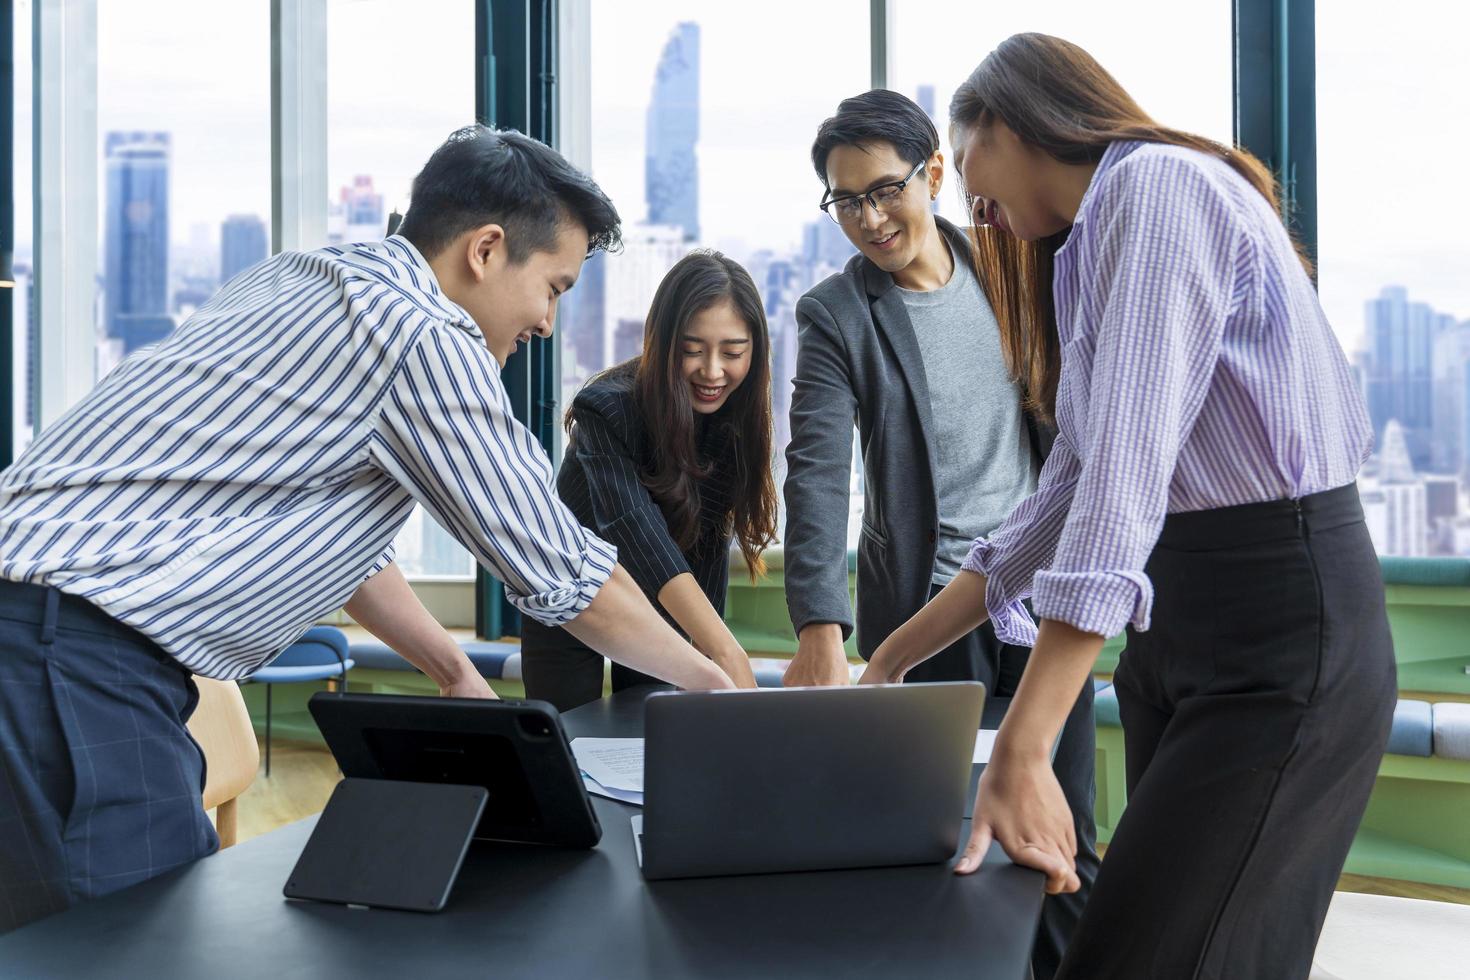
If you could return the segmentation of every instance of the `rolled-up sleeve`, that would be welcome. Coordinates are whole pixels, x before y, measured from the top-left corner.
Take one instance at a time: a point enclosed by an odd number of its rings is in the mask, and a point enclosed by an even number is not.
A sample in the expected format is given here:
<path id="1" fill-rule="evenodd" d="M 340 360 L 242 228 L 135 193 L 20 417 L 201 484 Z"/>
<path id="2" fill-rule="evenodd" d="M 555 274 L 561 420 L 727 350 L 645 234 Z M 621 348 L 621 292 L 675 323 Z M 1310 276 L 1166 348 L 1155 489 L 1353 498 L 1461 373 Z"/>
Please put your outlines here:
<path id="1" fill-rule="evenodd" d="M 376 463 L 403 487 L 488 570 L 505 584 L 508 598 L 521 612 L 549 626 L 562 625 L 581 614 L 609 577 L 617 561 L 617 549 L 582 527 L 554 492 L 550 462 L 532 434 L 514 416 L 495 361 L 482 343 L 446 324 L 425 329 L 405 357 L 383 400 L 369 449 Z"/>
<path id="2" fill-rule="evenodd" d="M 640 478 L 639 469 L 627 431 L 629 406 L 616 406 L 609 400 L 592 399 L 584 392 L 573 404 L 574 431 L 571 449 L 587 481 L 595 531 L 617 547 L 623 565 L 649 598 L 655 602 L 660 591 L 674 576 L 691 571 L 688 561 L 670 534 L 664 515 Z"/>
<path id="3" fill-rule="evenodd" d="M 1060 620 L 1089 633 L 1111 637 L 1130 623 L 1138 630 L 1148 629 L 1154 590 L 1144 570 L 1166 517 L 1179 450 L 1197 420 L 1218 362 L 1224 328 L 1232 308 L 1234 274 L 1243 235 L 1237 216 L 1241 204 L 1195 160 L 1159 156 L 1125 161 L 1111 172 L 1092 209 L 1091 247 L 1079 255 L 1083 333 L 1067 350 L 1083 362 L 1074 368 L 1087 387 L 1076 392 L 1075 415 L 1084 418 L 1083 435 L 1073 442 L 1079 465 L 1074 492 L 1052 563 L 1035 575 L 1033 605 L 1038 618 Z"/>

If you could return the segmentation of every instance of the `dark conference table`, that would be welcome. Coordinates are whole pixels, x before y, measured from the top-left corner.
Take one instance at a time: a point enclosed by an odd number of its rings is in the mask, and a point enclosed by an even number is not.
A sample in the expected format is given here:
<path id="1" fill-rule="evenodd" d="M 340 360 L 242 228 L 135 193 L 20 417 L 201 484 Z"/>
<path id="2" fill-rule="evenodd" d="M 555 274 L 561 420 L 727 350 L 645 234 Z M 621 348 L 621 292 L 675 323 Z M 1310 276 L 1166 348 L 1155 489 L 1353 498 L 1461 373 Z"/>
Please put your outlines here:
<path id="1" fill-rule="evenodd" d="M 593 797 L 604 836 L 596 849 L 581 852 L 484 842 L 473 845 L 444 912 L 428 914 L 285 901 L 280 892 L 316 821 L 313 817 L 258 837 L 166 875 L 0 936 L 0 975 L 7 979 L 82 977 L 356 978 L 389 976 L 419 979 L 474 976 L 558 978 L 737 977 L 895 978 L 956 976 L 977 980 L 1025 978 L 1042 897 L 1042 875 L 1012 865 L 995 846 L 980 873 L 960 879 L 944 865 L 646 882 L 637 869 L 629 823 L 637 808 Z M 569 736 L 641 737 L 644 688 L 570 711 L 562 719 Z M 833 832 L 860 815 L 833 813 Z"/>

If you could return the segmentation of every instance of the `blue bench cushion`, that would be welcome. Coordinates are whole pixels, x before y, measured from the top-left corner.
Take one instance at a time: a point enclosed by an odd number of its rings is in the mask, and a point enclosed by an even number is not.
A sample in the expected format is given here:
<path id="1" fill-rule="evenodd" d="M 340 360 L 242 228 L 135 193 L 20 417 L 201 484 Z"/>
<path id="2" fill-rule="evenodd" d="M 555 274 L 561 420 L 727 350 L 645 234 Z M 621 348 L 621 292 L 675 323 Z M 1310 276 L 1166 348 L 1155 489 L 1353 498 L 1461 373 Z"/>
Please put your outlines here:
<path id="1" fill-rule="evenodd" d="M 250 680 L 261 683 L 287 683 L 311 681 L 340 676 L 344 672 L 343 661 L 349 670 L 353 665 L 346 636 L 340 629 L 330 626 L 315 626 L 310 628 L 294 643 L 263 667 L 250 676 Z"/>
<path id="2" fill-rule="evenodd" d="M 1109 683 L 1097 690 L 1095 681 L 1095 694 L 1094 709 L 1097 726 L 1120 727 L 1121 723 L 1116 689 Z"/>
<path id="3" fill-rule="evenodd" d="M 1380 557 L 1381 571 L 1384 583 L 1388 585 L 1455 586 L 1463 587 L 1470 586 L 1470 560 L 1463 558 L 1390 557 Z"/>
<path id="4" fill-rule="evenodd" d="M 330 664 L 293 666 L 269 666 L 258 670 L 247 679 L 255 683 L 274 684 L 293 683 L 323 680 L 340 677 L 345 673 L 341 664 L 334 659 Z M 356 665 L 351 657 L 345 661 L 346 670 L 350 670 Z"/>
<path id="5" fill-rule="evenodd" d="M 488 679 L 517 680 L 521 679 L 520 660 L 520 649 L 518 644 L 491 641 L 468 641 L 460 644 L 479 673 Z M 351 653 L 360 668 L 409 671 L 417 669 L 386 645 L 376 641 L 362 641 L 351 645 Z"/>
<path id="6" fill-rule="evenodd" d="M 1393 754 L 1427 757 L 1433 755 L 1433 726 L 1431 705 L 1427 702 L 1414 700 L 1399 700 L 1395 708 L 1391 732 L 1386 751 Z"/>
<path id="7" fill-rule="evenodd" d="M 1424 757 L 1449 755 L 1445 748 L 1453 746 L 1452 751 L 1462 752 L 1455 758 L 1470 758 L 1470 704 L 1440 704 L 1432 706 L 1428 702 L 1401 699 L 1396 705 L 1387 753 Z M 1121 723 L 1116 690 L 1111 684 L 1099 687 L 1095 681 L 1095 716 L 1097 726 L 1119 727 Z M 1439 710 L 1450 707 L 1442 721 Z"/>
<path id="8" fill-rule="evenodd" d="M 1433 740 L 1434 754 L 1443 757 L 1470 761 L 1470 704 L 1454 702 L 1438 702 L 1433 707 Z"/>

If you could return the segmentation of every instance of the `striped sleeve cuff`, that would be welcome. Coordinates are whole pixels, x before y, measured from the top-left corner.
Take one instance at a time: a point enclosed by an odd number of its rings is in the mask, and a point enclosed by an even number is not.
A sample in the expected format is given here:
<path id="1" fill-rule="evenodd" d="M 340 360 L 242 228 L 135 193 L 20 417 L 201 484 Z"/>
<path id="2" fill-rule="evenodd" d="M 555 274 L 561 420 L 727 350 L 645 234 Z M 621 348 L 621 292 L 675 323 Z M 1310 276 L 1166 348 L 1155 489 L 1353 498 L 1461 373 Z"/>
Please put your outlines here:
<path id="1" fill-rule="evenodd" d="M 549 591 L 528 595 L 513 594 L 507 586 L 507 598 L 522 613 L 548 626 L 562 626 L 574 619 L 584 611 L 611 575 L 618 560 L 617 548 L 590 532 L 585 532 L 586 542 L 581 567 L 564 585 Z"/>
<path id="2" fill-rule="evenodd" d="M 1066 572 L 1044 571 L 1036 574 L 1033 607 L 1040 618 L 1065 622 L 1082 631 L 1108 637 L 1120 634 L 1128 624 L 1138 631 L 1148 630 L 1154 593 L 1151 581 L 1144 573 L 1131 571 L 1107 572 Z"/>
<path id="3" fill-rule="evenodd" d="M 1008 589 L 1003 576 L 994 574 L 999 550 L 986 539 L 976 539 L 962 565 L 962 569 L 986 576 L 986 607 L 994 632 L 1003 643 L 1028 647 L 1035 645 L 1037 626 L 1023 603 L 1025 592 Z"/>

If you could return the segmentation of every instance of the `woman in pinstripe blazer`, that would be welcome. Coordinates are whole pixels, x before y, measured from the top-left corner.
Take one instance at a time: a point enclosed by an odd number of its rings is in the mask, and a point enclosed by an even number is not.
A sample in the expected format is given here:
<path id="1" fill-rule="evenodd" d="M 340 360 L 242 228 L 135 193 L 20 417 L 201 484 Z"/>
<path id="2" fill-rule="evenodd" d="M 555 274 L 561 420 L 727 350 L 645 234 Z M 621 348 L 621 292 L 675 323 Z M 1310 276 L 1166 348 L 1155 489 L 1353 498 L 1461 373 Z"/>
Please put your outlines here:
<path id="1" fill-rule="evenodd" d="M 676 263 L 659 286 L 646 322 L 642 354 L 591 379 L 575 398 L 566 418 L 570 439 L 558 479 L 558 493 L 579 520 L 618 548 L 619 559 L 667 619 L 742 686 L 755 686 L 747 656 L 723 622 L 731 538 L 738 544 L 752 578 L 765 571 L 759 553 L 774 538 L 777 506 L 771 469 L 772 433 L 769 336 L 760 295 L 746 269 L 717 251 L 697 250 Z M 566 710 L 600 697 L 603 687 L 603 657 L 562 630 L 527 621 L 522 632 L 526 694 Z M 611 671 L 614 690 L 657 681 L 615 663 Z"/>

